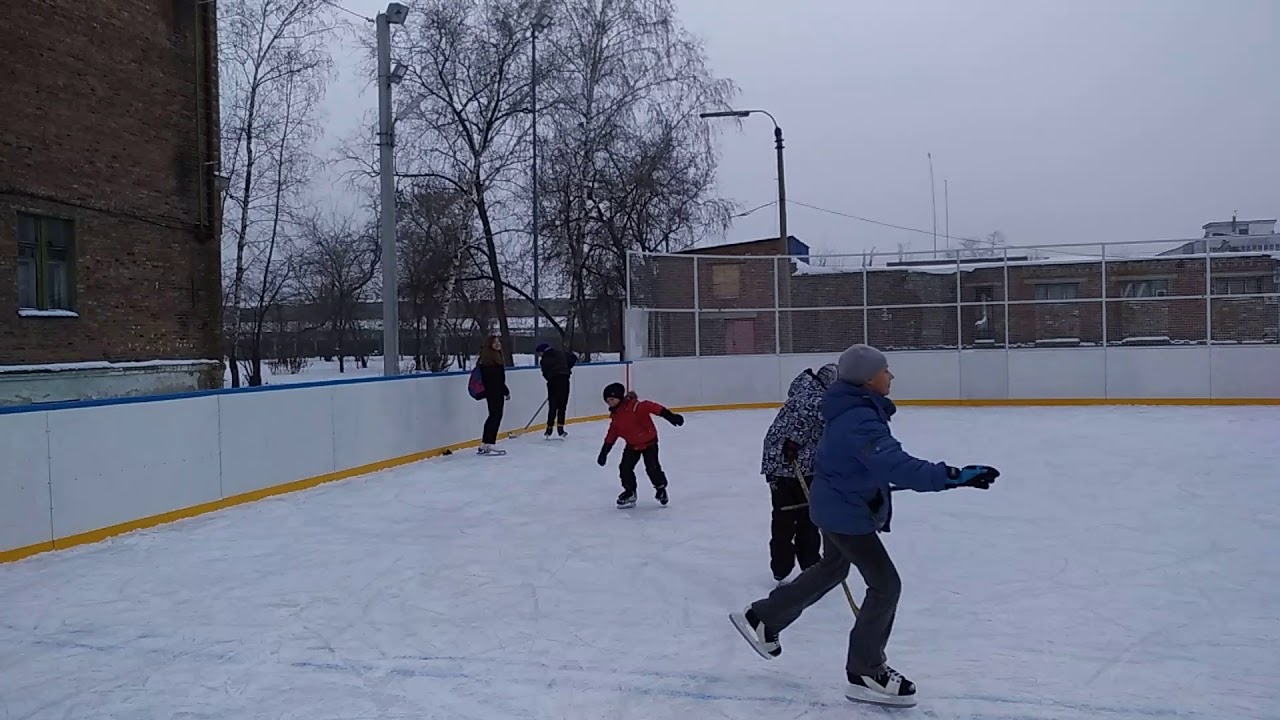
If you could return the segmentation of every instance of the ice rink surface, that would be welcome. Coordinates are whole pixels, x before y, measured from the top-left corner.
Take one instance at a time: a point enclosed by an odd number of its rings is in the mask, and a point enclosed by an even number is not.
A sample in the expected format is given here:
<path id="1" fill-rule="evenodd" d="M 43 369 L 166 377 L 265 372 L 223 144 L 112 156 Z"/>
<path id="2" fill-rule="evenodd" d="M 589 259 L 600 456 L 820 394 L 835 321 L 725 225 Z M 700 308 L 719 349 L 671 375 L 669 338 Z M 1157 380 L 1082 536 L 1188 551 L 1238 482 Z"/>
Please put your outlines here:
<path id="1" fill-rule="evenodd" d="M 749 650 L 725 617 L 772 588 L 767 556 L 769 498 L 759 471 L 760 440 L 773 411 L 690 414 L 683 429 L 658 422 L 673 504 L 659 509 L 643 477 L 638 508 L 618 511 L 617 448 L 607 469 L 595 466 L 604 424 L 575 425 L 565 443 L 529 436 L 503 444 L 507 457 L 479 458 L 470 451 L 0 567 L 0 718 L 233 719 L 738 719 L 887 717 L 1082 720 L 1279 718 L 1280 706 L 1280 408 L 1097 408 L 901 409 L 893 428 L 908 450 L 929 459 L 997 465 L 1004 475 L 990 491 L 960 489 L 935 495 L 896 494 L 893 531 L 883 537 L 903 576 L 903 597 L 889 651 L 890 662 L 919 685 L 919 707 L 887 711 L 843 699 L 843 660 L 851 612 L 837 588 L 782 635 L 783 657 L 766 663 Z M 855 573 L 849 580 L 859 600 L 863 589 Z"/>

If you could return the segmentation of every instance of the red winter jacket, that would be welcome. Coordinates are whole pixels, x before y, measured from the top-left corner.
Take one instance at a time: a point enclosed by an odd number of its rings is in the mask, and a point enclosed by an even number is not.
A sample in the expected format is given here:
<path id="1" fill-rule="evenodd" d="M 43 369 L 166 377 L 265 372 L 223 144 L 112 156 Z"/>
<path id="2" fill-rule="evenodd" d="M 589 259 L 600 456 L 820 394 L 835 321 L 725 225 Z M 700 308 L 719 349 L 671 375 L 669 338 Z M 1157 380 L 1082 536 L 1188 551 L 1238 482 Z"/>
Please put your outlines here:
<path id="1" fill-rule="evenodd" d="M 611 420 L 605 441 L 606 446 L 611 447 L 620 437 L 631 450 L 642 451 L 657 441 L 658 435 L 652 417 L 664 413 L 667 408 L 657 403 L 646 400 L 639 400 L 636 392 L 629 392 L 619 404 L 610 410 Z"/>

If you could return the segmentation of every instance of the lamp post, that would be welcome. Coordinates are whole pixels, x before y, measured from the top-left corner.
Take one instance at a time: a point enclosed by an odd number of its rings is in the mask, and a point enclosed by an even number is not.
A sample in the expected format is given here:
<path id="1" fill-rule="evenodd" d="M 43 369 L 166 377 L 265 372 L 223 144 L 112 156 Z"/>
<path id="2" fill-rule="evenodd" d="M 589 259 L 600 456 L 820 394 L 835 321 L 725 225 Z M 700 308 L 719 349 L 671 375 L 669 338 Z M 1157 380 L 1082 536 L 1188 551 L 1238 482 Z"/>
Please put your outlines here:
<path id="1" fill-rule="evenodd" d="M 536 13 L 531 28 L 531 103 L 532 143 L 532 237 L 533 259 L 533 339 L 536 343 L 539 339 L 540 313 L 540 248 L 539 244 L 540 202 L 537 161 L 538 157 L 538 128 L 537 117 L 538 105 L 537 92 L 539 81 L 537 63 L 537 43 L 538 33 L 550 26 L 550 19 L 543 10 L 539 9 Z"/>
<path id="2" fill-rule="evenodd" d="M 785 184 L 783 132 L 772 114 L 764 110 L 754 109 L 752 110 L 731 110 L 700 113 L 699 117 L 704 119 L 713 118 L 744 118 L 754 114 L 762 114 L 766 116 L 773 122 L 777 165 L 779 238 L 782 246 L 780 256 L 789 254 L 789 239 L 787 227 L 786 192 Z"/>
<path id="3" fill-rule="evenodd" d="M 408 11 L 406 5 L 393 2 L 388 5 L 386 11 L 377 15 L 376 22 L 379 123 L 380 222 L 379 227 L 383 284 L 383 348 L 385 377 L 399 375 L 398 271 L 395 233 L 396 221 L 394 163 L 394 144 L 391 90 L 406 74 L 408 68 L 398 63 L 392 68 L 390 58 L 390 24 L 404 24 Z"/>

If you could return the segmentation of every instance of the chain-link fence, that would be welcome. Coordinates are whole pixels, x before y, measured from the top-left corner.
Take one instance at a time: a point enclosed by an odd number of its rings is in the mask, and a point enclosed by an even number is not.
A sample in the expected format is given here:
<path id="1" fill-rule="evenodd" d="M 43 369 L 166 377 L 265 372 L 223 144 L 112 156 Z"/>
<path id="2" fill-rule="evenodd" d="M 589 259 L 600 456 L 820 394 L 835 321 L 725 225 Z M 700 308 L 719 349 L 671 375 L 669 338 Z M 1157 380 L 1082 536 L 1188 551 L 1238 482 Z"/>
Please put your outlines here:
<path id="1" fill-rule="evenodd" d="M 904 253 L 796 257 L 714 254 L 715 249 L 677 254 L 631 254 L 628 269 L 628 355 L 632 358 L 836 352 L 857 341 L 895 351 L 1280 343 L 1280 252 L 1215 250 L 1201 242 L 1178 245 L 1165 242 L 971 249 L 957 253 Z"/>

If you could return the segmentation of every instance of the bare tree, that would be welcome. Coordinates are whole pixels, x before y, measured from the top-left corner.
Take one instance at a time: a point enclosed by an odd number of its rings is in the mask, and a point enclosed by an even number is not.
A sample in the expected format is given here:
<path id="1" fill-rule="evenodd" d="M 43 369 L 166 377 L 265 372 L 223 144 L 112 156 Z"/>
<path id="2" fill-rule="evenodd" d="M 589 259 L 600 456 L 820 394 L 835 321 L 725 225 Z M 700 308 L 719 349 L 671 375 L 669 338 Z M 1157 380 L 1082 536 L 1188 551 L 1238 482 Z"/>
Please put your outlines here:
<path id="1" fill-rule="evenodd" d="M 503 280 L 504 253 L 510 248 L 500 238 L 505 232 L 522 230 L 527 223 L 510 219 L 524 216 L 509 204 L 528 155 L 529 71 L 528 66 L 531 15 L 515 0 L 426 0 L 417 7 L 409 23 L 396 40 L 396 53 L 410 69 L 398 92 L 403 105 L 397 125 L 397 138 L 403 149 L 398 158 L 400 177 L 427 178 L 450 185 L 472 203 L 480 229 L 480 242 L 468 248 L 468 258 L 480 266 L 491 284 L 494 306 L 509 363 L 512 349 L 504 299 L 508 285 Z"/>
<path id="2" fill-rule="evenodd" d="M 345 372 L 345 357 L 349 348 L 358 357 L 364 356 L 358 346 L 358 327 L 356 311 L 361 301 L 367 297 L 368 290 L 379 266 L 381 247 L 373 225 L 357 229 L 351 218 L 327 218 L 316 216 L 306 220 L 304 234 L 306 242 L 296 261 L 298 298 L 316 308 L 322 325 L 332 338 L 340 372 Z"/>
<path id="3" fill-rule="evenodd" d="M 625 257 L 628 250 L 677 250 L 692 244 L 698 237 L 727 227 L 731 206 L 715 196 L 716 157 L 711 126 L 697 117 L 699 111 L 726 108 L 734 95 L 733 83 L 711 75 L 701 43 L 681 28 L 671 0 L 557 0 L 549 5 L 555 20 L 549 39 L 552 72 L 545 79 L 551 99 L 544 128 L 547 150 L 540 175 L 545 256 L 571 295 L 570 338 L 581 324 L 589 335 L 596 315 L 592 298 L 621 298 L 625 284 Z"/>
<path id="4" fill-rule="evenodd" d="M 261 384 L 262 337 L 268 311 L 279 300 L 287 284 L 287 246 L 293 215 L 315 162 L 310 150 L 317 134 L 316 111 L 331 64 L 326 44 L 332 28 L 323 0 L 223 0 L 219 6 L 220 59 L 223 172 L 231 178 L 224 193 L 224 246 L 234 246 L 234 266 L 229 269 L 230 361 L 233 388 L 241 385 L 238 360 L 242 336 L 247 330 L 250 340 L 249 385 Z M 248 319 L 244 312 L 250 300 Z"/>
<path id="5" fill-rule="evenodd" d="M 438 372 L 448 368 L 450 360 L 446 345 L 449 338 L 445 320 L 453 300 L 464 252 L 472 243 L 473 208 L 467 197 L 449 184 L 418 182 L 407 191 L 401 208 L 398 238 L 400 245 L 400 297 L 407 301 L 409 312 L 401 318 L 413 330 L 415 341 L 414 366 L 416 370 Z"/>

